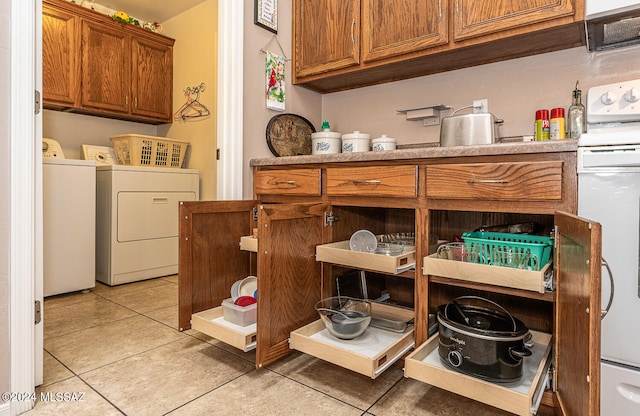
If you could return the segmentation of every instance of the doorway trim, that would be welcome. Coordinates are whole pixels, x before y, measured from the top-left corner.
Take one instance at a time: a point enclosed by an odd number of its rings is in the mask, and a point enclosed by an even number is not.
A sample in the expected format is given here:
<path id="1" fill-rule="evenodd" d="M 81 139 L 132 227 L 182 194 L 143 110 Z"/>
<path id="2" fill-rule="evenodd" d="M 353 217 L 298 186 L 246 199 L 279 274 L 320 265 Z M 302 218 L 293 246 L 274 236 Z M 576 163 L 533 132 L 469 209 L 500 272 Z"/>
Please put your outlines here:
<path id="1" fill-rule="evenodd" d="M 217 140 L 220 151 L 220 159 L 217 164 L 217 200 L 241 200 L 243 193 L 243 99 L 243 36 L 244 2 L 235 0 L 218 0 L 218 67 Z"/>
<path id="2" fill-rule="evenodd" d="M 36 56 L 39 28 L 35 20 L 40 16 L 41 7 L 40 2 L 32 2 L 20 0 L 11 0 L 11 24 L 10 64 L 11 70 L 10 103 L 10 145 L 11 149 L 10 166 L 11 177 L 10 182 L 11 193 L 10 197 L 11 217 L 9 275 L 10 289 L 9 299 L 10 327 L 10 386 L 12 392 L 33 392 L 35 384 L 35 350 L 36 346 L 34 318 L 34 304 L 37 273 L 37 246 L 43 239 L 38 235 L 37 206 L 42 197 L 37 195 L 39 167 L 37 165 L 39 158 L 36 151 L 36 117 L 34 113 L 34 93 L 37 88 Z M 9 410 L 11 415 L 16 415 L 32 408 L 33 401 L 12 401 Z"/>

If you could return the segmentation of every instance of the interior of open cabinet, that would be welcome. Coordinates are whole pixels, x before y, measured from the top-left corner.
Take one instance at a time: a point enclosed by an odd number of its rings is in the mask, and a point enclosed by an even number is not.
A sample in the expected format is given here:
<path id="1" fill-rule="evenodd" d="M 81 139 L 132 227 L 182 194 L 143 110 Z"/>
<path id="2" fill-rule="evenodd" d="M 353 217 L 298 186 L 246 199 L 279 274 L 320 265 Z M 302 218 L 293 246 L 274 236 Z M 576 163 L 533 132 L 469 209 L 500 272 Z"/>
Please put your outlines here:
<path id="1" fill-rule="evenodd" d="M 414 264 L 399 273 L 386 268 L 386 262 L 379 262 L 373 257 L 378 257 L 382 260 L 393 260 L 392 256 L 349 251 L 348 247 L 337 250 L 321 251 L 327 247 L 335 248 L 336 243 L 348 241 L 357 230 L 368 230 L 377 236 L 401 233 L 415 235 L 415 213 L 414 209 L 338 206 L 331 206 L 334 219 L 330 228 L 330 241 L 316 249 L 317 261 L 322 261 L 323 280 L 323 298 L 339 295 L 372 300 L 374 320 L 383 310 L 386 315 L 407 323 L 406 328 L 396 331 L 370 326 L 364 334 L 352 340 L 340 340 L 328 334 L 320 319 L 291 333 L 291 347 L 298 350 L 368 376 L 374 378 L 409 352 L 414 347 L 413 324 L 415 265 L 415 246 L 407 247 L 413 254 Z M 360 254 L 372 257 L 369 262 L 359 262 Z"/>
<path id="2" fill-rule="evenodd" d="M 476 296 L 495 302 L 525 324 L 527 328 L 543 336 L 536 336 L 544 342 L 536 346 L 540 356 L 534 364 L 535 371 L 525 369 L 523 377 L 527 386 L 525 393 L 517 391 L 523 386 L 511 388 L 462 374 L 442 364 L 438 356 L 436 335 L 423 344 L 406 360 L 405 375 L 422 381 L 519 414 L 529 414 L 541 396 L 532 393 L 544 391 L 545 378 L 551 365 L 552 337 L 554 325 L 555 294 L 550 290 L 540 291 L 523 289 L 516 283 L 513 288 L 501 281 L 492 284 L 490 273 L 487 281 L 478 281 L 473 274 L 473 267 L 495 268 L 498 272 L 508 274 L 510 268 L 480 264 L 463 264 L 471 269 L 471 274 L 467 280 L 464 276 L 441 276 L 432 271 L 443 269 L 430 266 L 429 259 L 424 258 L 424 287 L 421 293 L 428 293 L 428 301 L 421 304 L 421 308 L 428 308 L 428 312 L 436 315 L 438 306 L 444 305 L 461 296 Z M 554 215 L 489 212 L 430 210 L 427 215 L 429 233 L 447 241 L 461 241 L 463 233 L 493 226 L 531 223 L 535 224 L 536 234 L 549 236 L 553 229 Z M 487 307 L 480 301 L 465 299 L 465 303 Z M 493 389 L 497 389 L 495 394 L 480 394 Z M 496 397 L 509 397 L 506 399 L 492 400 Z M 437 260 L 445 263 L 453 260 Z M 526 357 L 524 362 L 532 363 Z M 522 271 L 513 269 L 517 273 Z"/>

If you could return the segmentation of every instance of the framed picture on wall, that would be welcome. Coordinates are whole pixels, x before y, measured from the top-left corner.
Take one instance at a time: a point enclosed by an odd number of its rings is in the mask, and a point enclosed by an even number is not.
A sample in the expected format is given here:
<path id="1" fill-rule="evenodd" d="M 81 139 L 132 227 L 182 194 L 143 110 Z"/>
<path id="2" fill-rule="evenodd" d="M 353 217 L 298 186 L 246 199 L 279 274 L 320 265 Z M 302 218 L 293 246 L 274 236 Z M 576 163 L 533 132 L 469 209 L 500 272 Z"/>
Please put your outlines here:
<path id="1" fill-rule="evenodd" d="M 255 0 L 254 13 L 254 23 L 272 32 L 277 34 L 277 16 L 277 0 Z"/>

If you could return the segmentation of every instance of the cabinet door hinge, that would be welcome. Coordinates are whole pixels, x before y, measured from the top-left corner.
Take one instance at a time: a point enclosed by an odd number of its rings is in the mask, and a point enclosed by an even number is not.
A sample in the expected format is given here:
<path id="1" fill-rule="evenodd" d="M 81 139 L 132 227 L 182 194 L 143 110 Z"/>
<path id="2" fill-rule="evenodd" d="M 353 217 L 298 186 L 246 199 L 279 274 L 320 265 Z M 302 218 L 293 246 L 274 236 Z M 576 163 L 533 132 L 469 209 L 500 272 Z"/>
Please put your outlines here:
<path id="1" fill-rule="evenodd" d="M 218 147 L 216 150 L 216 160 L 220 160 L 220 150 Z"/>
<path id="2" fill-rule="evenodd" d="M 557 225 L 554 225 L 553 229 L 550 234 L 550 235 L 551 240 L 552 238 L 554 250 L 557 246 L 557 239 L 558 229 Z"/>
<path id="3" fill-rule="evenodd" d="M 257 221 L 258 219 L 258 210 L 255 206 L 252 210 L 253 217 L 253 221 Z"/>
<path id="4" fill-rule="evenodd" d="M 40 113 L 41 109 L 41 95 L 40 91 L 36 90 L 35 91 L 34 99 L 35 113 L 36 115 Z"/>
<path id="5" fill-rule="evenodd" d="M 36 300 L 34 306 L 34 318 L 35 316 L 34 322 L 36 325 L 40 323 L 42 318 L 41 308 L 41 304 L 40 300 Z"/>
<path id="6" fill-rule="evenodd" d="M 340 217 L 334 215 L 333 211 L 329 211 L 331 212 L 325 212 L 324 215 L 324 225 L 325 227 L 332 226 L 334 222 L 339 221 Z"/>

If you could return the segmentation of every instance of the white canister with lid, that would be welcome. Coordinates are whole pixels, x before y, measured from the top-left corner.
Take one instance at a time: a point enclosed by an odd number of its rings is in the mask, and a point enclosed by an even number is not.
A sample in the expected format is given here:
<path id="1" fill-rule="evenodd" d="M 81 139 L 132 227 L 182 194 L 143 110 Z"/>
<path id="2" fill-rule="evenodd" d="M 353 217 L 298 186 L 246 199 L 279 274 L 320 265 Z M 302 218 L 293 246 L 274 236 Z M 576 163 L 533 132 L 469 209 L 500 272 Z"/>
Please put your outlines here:
<path id="1" fill-rule="evenodd" d="M 372 140 L 372 150 L 375 151 L 396 150 L 396 139 L 388 137 L 384 134 L 379 137 Z"/>
<path id="2" fill-rule="evenodd" d="M 355 131 L 352 133 L 342 135 L 342 153 L 362 152 L 366 152 L 371 150 L 371 139 L 369 134 L 363 133 L 359 131 Z"/>
<path id="3" fill-rule="evenodd" d="M 311 133 L 312 143 L 312 155 L 321 154 L 333 154 L 340 153 L 342 144 L 341 139 L 342 135 L 339 133 L 330 131 L 329 123 L 325 119 L 322 126 L 322 132 Z"/>

